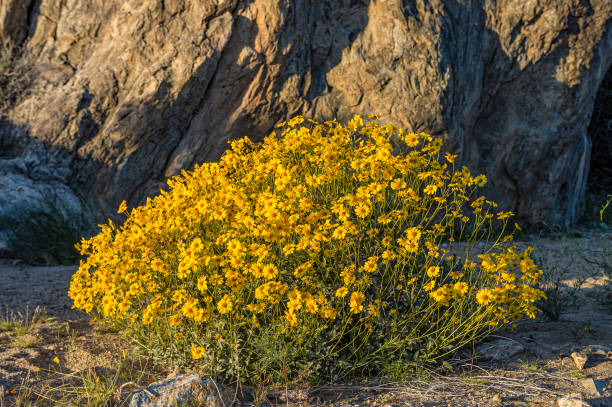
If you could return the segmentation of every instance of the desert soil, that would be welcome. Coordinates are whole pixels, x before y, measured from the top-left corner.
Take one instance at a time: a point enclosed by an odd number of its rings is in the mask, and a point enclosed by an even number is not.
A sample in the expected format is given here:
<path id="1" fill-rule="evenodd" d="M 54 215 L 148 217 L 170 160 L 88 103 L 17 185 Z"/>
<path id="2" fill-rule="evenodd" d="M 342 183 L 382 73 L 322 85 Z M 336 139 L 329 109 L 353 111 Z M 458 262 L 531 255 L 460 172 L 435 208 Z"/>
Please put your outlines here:
<path id="1" fill-rule="evenodd" d="M 270 404 L 349 406 L 556 406 L 560 397 L 569 396 L 580 398 L 591 406 L 612 407 L 612 233 L 583 229 L 578 236 L 559 235 L 542 238 L 531 237 L 521 244 L 535 247 L 534 256 L 544 271 L 559 277 L 565 306 L 559 319 L 551 322 L 542 316 L 519 323 L 515 330 L 501 332 L 488 340 L 489 345 L 504 341 L 513 346 L 515 354 L 502 354 L 498 360 L 485 359 L 482 344 L 451 363 L 452 367 L 445 371 L 433 372 L 425 378 L 383 384 L 379 381 L 330 385 L 269 393 L 267 399 Z M 27 320 L 26 329 L 0 328 L 0 404 L 11 405 L 19 395 L 29 397 L 33 405 L 54 404 L 38 394 L 54 395 L 43 389 L 70 389 L 93 377 L 115 377 L 111 391 L 115 391 L 115 405 L 127 405 L 130 390 L 175 373 L 153 365 L 138 356 L 130 345 L 118 335 L 91 321 L 88 316 L 71 308 L 71 302 L 66 293 L 76 266 L 48 267 L 34 267 L 9 259 L 0 259 L 0 320 Z M 589 357 L 581 370 L 570 356 L 576 350 Z M 125 372 L 119 374 L 118 369 L 138 365 L 140 376 L 131 379 Z M 79 404 L 87 404 L 87 399 L 74 395 Z M 122 351 L 128 351 L 124 360 Z M 129 380 L 134 382 L 119 386 Z M 46 317 L 40 317 L 42 309 Z M 251 404 L 243 399 L 243 405 Z"/>

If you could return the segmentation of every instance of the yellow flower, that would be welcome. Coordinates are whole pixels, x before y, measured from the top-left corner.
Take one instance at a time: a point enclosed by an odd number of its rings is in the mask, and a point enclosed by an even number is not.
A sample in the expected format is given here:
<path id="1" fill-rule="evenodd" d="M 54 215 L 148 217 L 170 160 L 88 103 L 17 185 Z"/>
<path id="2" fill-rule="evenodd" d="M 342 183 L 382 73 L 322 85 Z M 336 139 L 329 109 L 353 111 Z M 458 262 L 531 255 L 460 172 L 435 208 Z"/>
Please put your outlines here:
<path id="1" fill-rule="evenodd" d="M 356 291 L 351 294 L 350 301 L 350 308 L 352 313 L 358 313 L 362 311 L 363 310 L 363 306 L 362 304 L 365 299 L 365 295 L 363 293 L 359 292 Z"/>
<path id="2" fill-rule="evenodd" d="M 183 314 L 184 315 L 188 318 L 194 318 L 197 308 L 197 304 L 196 300 L 192 299 L 186 302 L 181 309 Z"/>
<path id="3" fill-rule="evenodd" d="M 435 301 L 444 305 L 448 305 L 449 301 L 447 294 L 447 292 L 446 287 L 441 287 L 436 290 L 432 292 L 430 292 L 430 295 Z"/>
<path id="4" fill-rule="evenodd" d="M 386 260 L 390 260 L 395 258 L 396 257 L 397 257 L 393 252 L 389 250 L 385 250 L 382 254 L 381 257 Z"/>
<path id="5" fill-rule="evenodd" d="M 180 324 L 181 318 L 180 314 L 174 314 L 168 318 L 168 322 L 171 326 L 175 327 L 179 325 Z"/>
<path id="6" fill-rule="evenodd" d="M 378 256 L 372 256 L 368 258 L 363 267 L 364 271 L 368 272 L 372 272 L 376 271 L 378 267 L 377 263 L 378 259 Z"/>
<path id="7" fill-rule="evenodd" d="M 331 319 L 335 319 L 337 314 L 335 310 L 334 309 L 330 307 L 327 307 L 322 310 L 322 311 L 324 318 Z"/>
<path id="8" fill-rule="evenodd" d="M 391 245 L 392 241 L 392 237 L 388 236 L 386 236 L 382 241 L 381 243 L 385 246 L 389 247 Z"/>
<path id="9" fill-rule="evenodd" d="M 366 234 L 371 238 L 372 238 L 380 231 L 376 228 L 372 228 L 368 230 L 367 229 Z"/>
<path id="10" fill-rule="evenodd" d="M 407 133 L 404 137 L 404 141 L 409 147 L 413 147 L 417 146 L 419 142 L 418 135 L 414 133 L 410 132 L 411 133 Z"/>
<path id="11" fill-rule="evenodd" d="M 236 239 L 233 239 L 227 243 L 227 249 L 229 253 L 234 254 L 238 254 L 244 250 L 242 245 L 241 242 Z"/>
<path id="12" fill-rule="evenodd" d="M 294 244 L 289 244 L 285 246 L 284 245 L 283 252 L 286 255 L 284 256 L 288 256 L 295 252 L 296 245 Z"/>
<path id="13" fill-rule="evenodd" d="M 488 289 L 484 288 L 484 289 L 479 290 L 477 294 L 476 295 L 476 300 L 479 304 L 483 305 L 487 305 L 488 304 L 493 300 L 493 296 L 490 289 Z"/>
<path id="14" fill-rule="evenodd" d="M 55 364 L 60 364 L 60 361 L 58 357 L 57 356 L 53 358 L 53 362 L 57 363 Z"/>
<path id="15" fill-rule="evenodd" d="M 406 187 L 406 183 L 403 179 L 399 178 L 397 178 L 393 180 L 390 185 L 393 190 L 395 190 L 402 189 Z"/>
<path id="16" fill-rule="evenodd" d="M 430 266 L 427 270 L 427 276 L 431 278 L 437 277 L 440 273 L 440 267 L 438 266 Z"/>
<path id="17" fill-rule="evenodd" d="M 458 282 L 454 283 L 453 288 L 454 294 L 456 298 L 460 299 L 468 293 L 469 287 L 467 283 L 463 282 Z"/>
<path id="18" fill-rule="evenodd" d="M 431 195 L 435 194 L 438 188 L 436 185 L 432 184 L 431 184 L 426 187 L 425 186 L 424 193 L 430 195 Z"/>
<path id="19" fill-rule="evenodd" d="M 428 315 L 416 316 L 420 325 L 433 324 L 438 333 L 454 331 L 458 346 L 471 335 L 470 328 L 493 322 L 513 323 L 523 316 L 533 316 L 537 309 L 533 303 L 544 294 L 534 286 L 542 273 L 529 257 L 530 251 L 486 247 L 478 261 L 459 259 L 447 268 L 440 263 L 452 250 L 437 246 L 439 241 L 453 240 L 450 228 L 481 219 L 507 219 L 511 212 L 497 212 L 496 204 L 483 197 L 474 199 L 470 188 L 486 185 L 486 175 L 473 176 L 467 167 L 455 172 L 457 156 L 447 152 L 440 163 L 441 139 L 371 122 L 365 124 L 357 114 L 346 127 L 333 120 L 322 124 L 297 116 L 257 144 L 246 137 L 231 142 L 231 149 L 216 163 L 205 163 L 170 179 L 161 194 L 133 210 L 119 229 L 110 221 L 101 226 L 99 234 L 76 245 L 83 259 L 70 284 L 69 295 L 78 309 L 120 322 L 144 325 L 145 331 L 155 330 L 158 322 L 166 320 L 188 355 L 190 348 L 193 359 L 209 359 L 202 346 L 207 334 L 219 341 L 227 334 L 227 323 L 235 324 L 238 342 L 258 334 L 260 327 L 279 329 L 291 343 L 312 340 L 323 324 L 338 332 L 337 343 L 348 343 L 353 332 L 369 333 L 378 327 L 377 315 L 385 313 L 401 331 L 377 332 L 373 335 L 411 334 L 402 331 L 413 316 L 397 310 L 423 303 L 436 309 L 455 300 L 458 309 L 486 308 L 486 312 Z M 128 206 L 124 200 L 117 211 L 127 215 Z M 340 264 L 340 274 L 329 275 Z M 469 313 L 474 324 L 464 324 Z M 507 242 L 504 235 L 493 241 Z M 348 321 L 351 329 L 342 329 Z"/>
<path id="20" fill-rule="evenodd" d="M 368 306 L 368 312 L 372 315 L 376 317 L 380 315 L 380 311 L 379 309 L 376 305 L 372 304 Z"/>
<path id="21" fill-rule="evenodd" d="M 457 156 L 458 155 L 453 155 L 447 152 L 445 155 L 445 159 L 450 163 L 453 163 L 455 160 Z"/>
<path id="22" fill-rule="evenodd" d="M 335 294 L 337 298 L 338 297 L 341 298 L 345 297 L 348 293 L 348 288 L 343 286 L 338 289 Z"/>
<path id="23" fill-rule="evenodd" d="M 127 209 L 127 205 L 125 200 L 123 201 L 122 201 L 118 208 L 117 213 L 120 214 L 126 211 Z"/>
<path id="24" fill-rule="evenodd" d="M 360 204 L 355 208 L 355 212 L 356 216 L 361 217 L 359 218 L 364 218 L 370 214 L 371 210 L 371 208 L 367 205 Z"/>
<path id="25" fill-rule="evenodd" d="M 422 232 L 416 227 L 412 227 L 405 230 L 407 231 L 405 232 L 408 239 L 414 241 L 418 241 L 420 238 L 422 234 Z"/>
<path id="26" fill-rule="evenodd" d="M 225 314 L 231 311 L 233 305 L 232 303 L 233 299 L 233 295 L 229 294 L 227 294 L 218 302 L 217 307 L 219 313 L 224 314 Z"/>
<path id="27" fill-rule="evenodd" d="M 509 211 L 507 212 L 499 212 L 497 216 L 498 221 L 499 220 L 503 220 L 513 216 L 514 214 L 513 212 Z"/>
<path id="28" fill-rule="evenodd" d="M 299 290 L 295 288 L 293 288 L 293 289 L 289 291 L 287 295 L 288 295 L 289 300 L 294 302 L 299 303 L 301 302 L 302 296 Z"/>
<path id="29" fill-rule="evenodd" d="M 312 314 L 316 314 L 317 313 L 319 308 L 317 303 L 316 302 L 316 301 L 312 295 L 309 295 L 305 302 L 306 306 L 306 311 Z"/>
<path id="30" fill-rule="evenodd" d="M 190 247 L 193 251 L 194 253 L 198 253 L 204 249 L 204 246 L 202 240 L 199 238 L 195 238 L 191 243 Z"/>
<path id="31" fill-rule="evenodd" d="M 386 225 L 391 222 L 392 219 L 391 218 L 389 215 L 385 214 L 378 217 L 378 222 L 381 224 Z"/>
<path id="32" fill-rule="evenodd" d="M 191 354 L 193 359 L 195 360 L 199 359 L 203 356 L 205 352 L 205 348 L 201 347 L 197 347 L 193 344 L 192 343 L 191 350 Z"/>
<path id="33" fill-rule="evenodd" d="M 476 176 L 473 181 L 478 187 L 482 187 L 486 184 L 487 180 L 486 176 L 482 174 L 477 176 Z"/>
<path id="34" fill-rule="evenodd" d="M 363 126 L 363 122 L 361 117 L 359 116 L 361 115 L 354 115 L 353 119 L 350 120 L 348 124 L 348 126 L 349 130 L 354 131 L 359 127 Z"/>
<path id="35" fill-rule="evenodd" d="M 198 290 L 202 293 L 206 293 L 208 287 L 207 283 L 207 279 L 206 276 L 202 276 L 198 279 L 197 286 Z"/>
<path id="36" fill-rule="evenodd" d="M 287 311 L 285 313 L 285 317 L 290 326 L 293 327 L 297 326 L 297 318 L 295 314 L 295 313 Z"/>
<path id="37" fill-rule="evenodd" d="M 273 264 L 267 264 L 263 266 L 262 273 L 263 277 L 267 279 L 272 279 L 276 277 L 278 273 L 278 271 L 277 267 Z"/>

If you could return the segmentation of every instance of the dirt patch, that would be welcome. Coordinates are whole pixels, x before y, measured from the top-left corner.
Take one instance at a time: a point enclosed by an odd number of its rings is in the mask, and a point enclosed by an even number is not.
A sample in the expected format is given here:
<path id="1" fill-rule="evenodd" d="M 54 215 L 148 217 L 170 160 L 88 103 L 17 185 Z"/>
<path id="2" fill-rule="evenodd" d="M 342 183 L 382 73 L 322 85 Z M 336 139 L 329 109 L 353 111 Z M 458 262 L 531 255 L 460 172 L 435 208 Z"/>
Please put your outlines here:
<path id="1" fill-rule="evenodd" d="M 67 295 L 71 277 L 79 266 L 65 266 L 39 267 L 29 266 L 18 260 L 0 259 L 0 309 L 4 314 L 13 312 L 25 314 L 26 310 L 33 311 L 37 306 L 45 308 L 47 313 L 63 320 L 77 319 L 87 317 L 83 312 L 72 309 L 72 302 Z"/>
<path id="2" fill-rule="evenodd" d="M 550 275 L 549 302 L 554 295 L 557 301 L 542 305 L 558 310 L 558 321 L 547 320 L 544 315 L 519 323 L 514 331 L 499 332 L 488 341 L 493 346 L 511 343 L 513 352 L 496 360 L 483 359 L 482 345 L 466 350 L 442 370 L 427 374 L 421 378 L 382 384 L 379 380 L 285 391 L 271 391 L 259 400 L 269 404 L 352 406 L 358 405 L 411 406 L 552 406 L 562 396 L 576 396 L 595 406 L 612 406 L 612 234 L 593 231 L 582 231 L 576 236 L 561 235 L 542 238 L 531 237 L 519 244 L 534 246 L 536 262 Z M 0 330 L 0 386 L 4 386 L 3 400 L 10 405 L 20 395 L 35 400 L 34 405 L 54 405 L 40 396 L 43 388 L 73 378 L 83 387 L 89 379 L 94 383 L 106 380 L 109 384 L 98 386 L 99 397 L 105 397 L 114 405 L 122 405 L 129 393 L 126 388 L 145 385 L 152 380 L 162 379 L 173 372 L 142 363 L 128 343 L 115 333 L 95 324 L 85 314 L 72 309 L 67 293 L 70 279 L 77 266 L 31 267 L 15 261 L 0 259 L 0 306 L 6 323 Z M 138 359 L 140 372 L 137 379 L 117 374 L 128 365 L 133 366 Z M 580 370 L 572 358 L 573 351 L 586 355 L 588 363 Z M 256 388 L 242 391 L 244 405 L 252 404 Z M 87 397 L 80 395 L 76 404 L 87 405 L 94 395 L 88 393 Z M 34 313 L 35 307 L 45 308 L 46 314 Z M 36 390 L 23 393 L 26 387 Z"/>

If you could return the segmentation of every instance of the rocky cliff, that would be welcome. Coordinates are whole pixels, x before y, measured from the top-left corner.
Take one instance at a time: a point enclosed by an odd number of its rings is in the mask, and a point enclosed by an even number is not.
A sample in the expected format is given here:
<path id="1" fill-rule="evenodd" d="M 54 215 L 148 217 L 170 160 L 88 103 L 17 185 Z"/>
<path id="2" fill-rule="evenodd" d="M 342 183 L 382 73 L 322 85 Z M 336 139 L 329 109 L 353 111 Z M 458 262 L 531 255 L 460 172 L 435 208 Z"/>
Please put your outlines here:
<path id="1" fill-rule="evenodd" d="M 134 206 L 158 191 L 165 179 L 196 163 L 219 159 L 229 140 L 243 136 L 260 137 L 269 133 L 274 124 L 298 113 L 319 120 L 346 120 L 353 114 L 379 114 L 383 123 L 395 123 L 407 130 L 425 131 L 445 139 L 449 149 L 459 153 L 461 163 L 486 174 L 490 180 L 488 195 L 525 222 L 573 223 L 580 214 L 588 171 L 591 145 L 586 133 L 596 91 L 612 61 L 612 2 L 608 0 L 317 0 L 212 0 L 188 2 L 177 0 L 0 0 L 0 38 L 22 44 L 31 61 L 24 90 L 6 113 L 0 128 L 0 142 L 5 156 L 17 157 L 1 166 L 0 193 L 14 198 L 0 200 L 5 214 L 31 204 L 33 199 L 15 193 L 16 180 L 34 190 L 52 187 L 60 206 L 65 199 L 74 211 L 86 209 L 106 215 L 124 199 Z M 72 191 L 83 208 L 78 207 L 65 190 Z"/>

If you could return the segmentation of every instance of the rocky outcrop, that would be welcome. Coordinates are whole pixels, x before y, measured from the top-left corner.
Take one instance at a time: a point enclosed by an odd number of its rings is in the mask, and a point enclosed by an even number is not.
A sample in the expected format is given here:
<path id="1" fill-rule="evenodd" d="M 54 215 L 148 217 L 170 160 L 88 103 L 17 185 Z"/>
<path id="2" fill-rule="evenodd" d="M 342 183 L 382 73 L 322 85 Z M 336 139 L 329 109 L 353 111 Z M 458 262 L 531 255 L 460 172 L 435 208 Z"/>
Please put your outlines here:
<path id="1" fill-rule="evenodd" d="M 18 152 L 25 159 L 66 174 L 66 186 L 92 198 L 105 215 L 125 198 L 134 206 L 159 190 L 165 179 L 199 162 L 218 160 L 230 139 L 246 136 L 261 138 L 269 133 L 277 122 L 300 113 L 318 120 L 348 119 L 353 114 L 379 114 L 383 123 L 395 123 L 408 130 L 425 131 L 446 140 L 448 148 L 459 153 L 461 162 L 491 179 L 488 195 L 527 222 L 571 223 L 579 217 L 589 168 L 590 144 L 586 132 L 597 88 L 612 61 L 612 3 L 608 0 L 479 0 L 464 2 L 445 0 L 310 1 L 302 0 L 222 0 L 199 2 L 168 0 L 37 0 L 28 9 L 26 47 L 35 57 L 31 79 L 19 102 L 9 111 L 0 131 L 0 141 L 16 129 L 25 129 L 28 141 Z M 15 10 L 23 0 L 2 0 L 0 10 Z M 5 23 L 0 28 L 14 39 L 22 38 Z"/>

